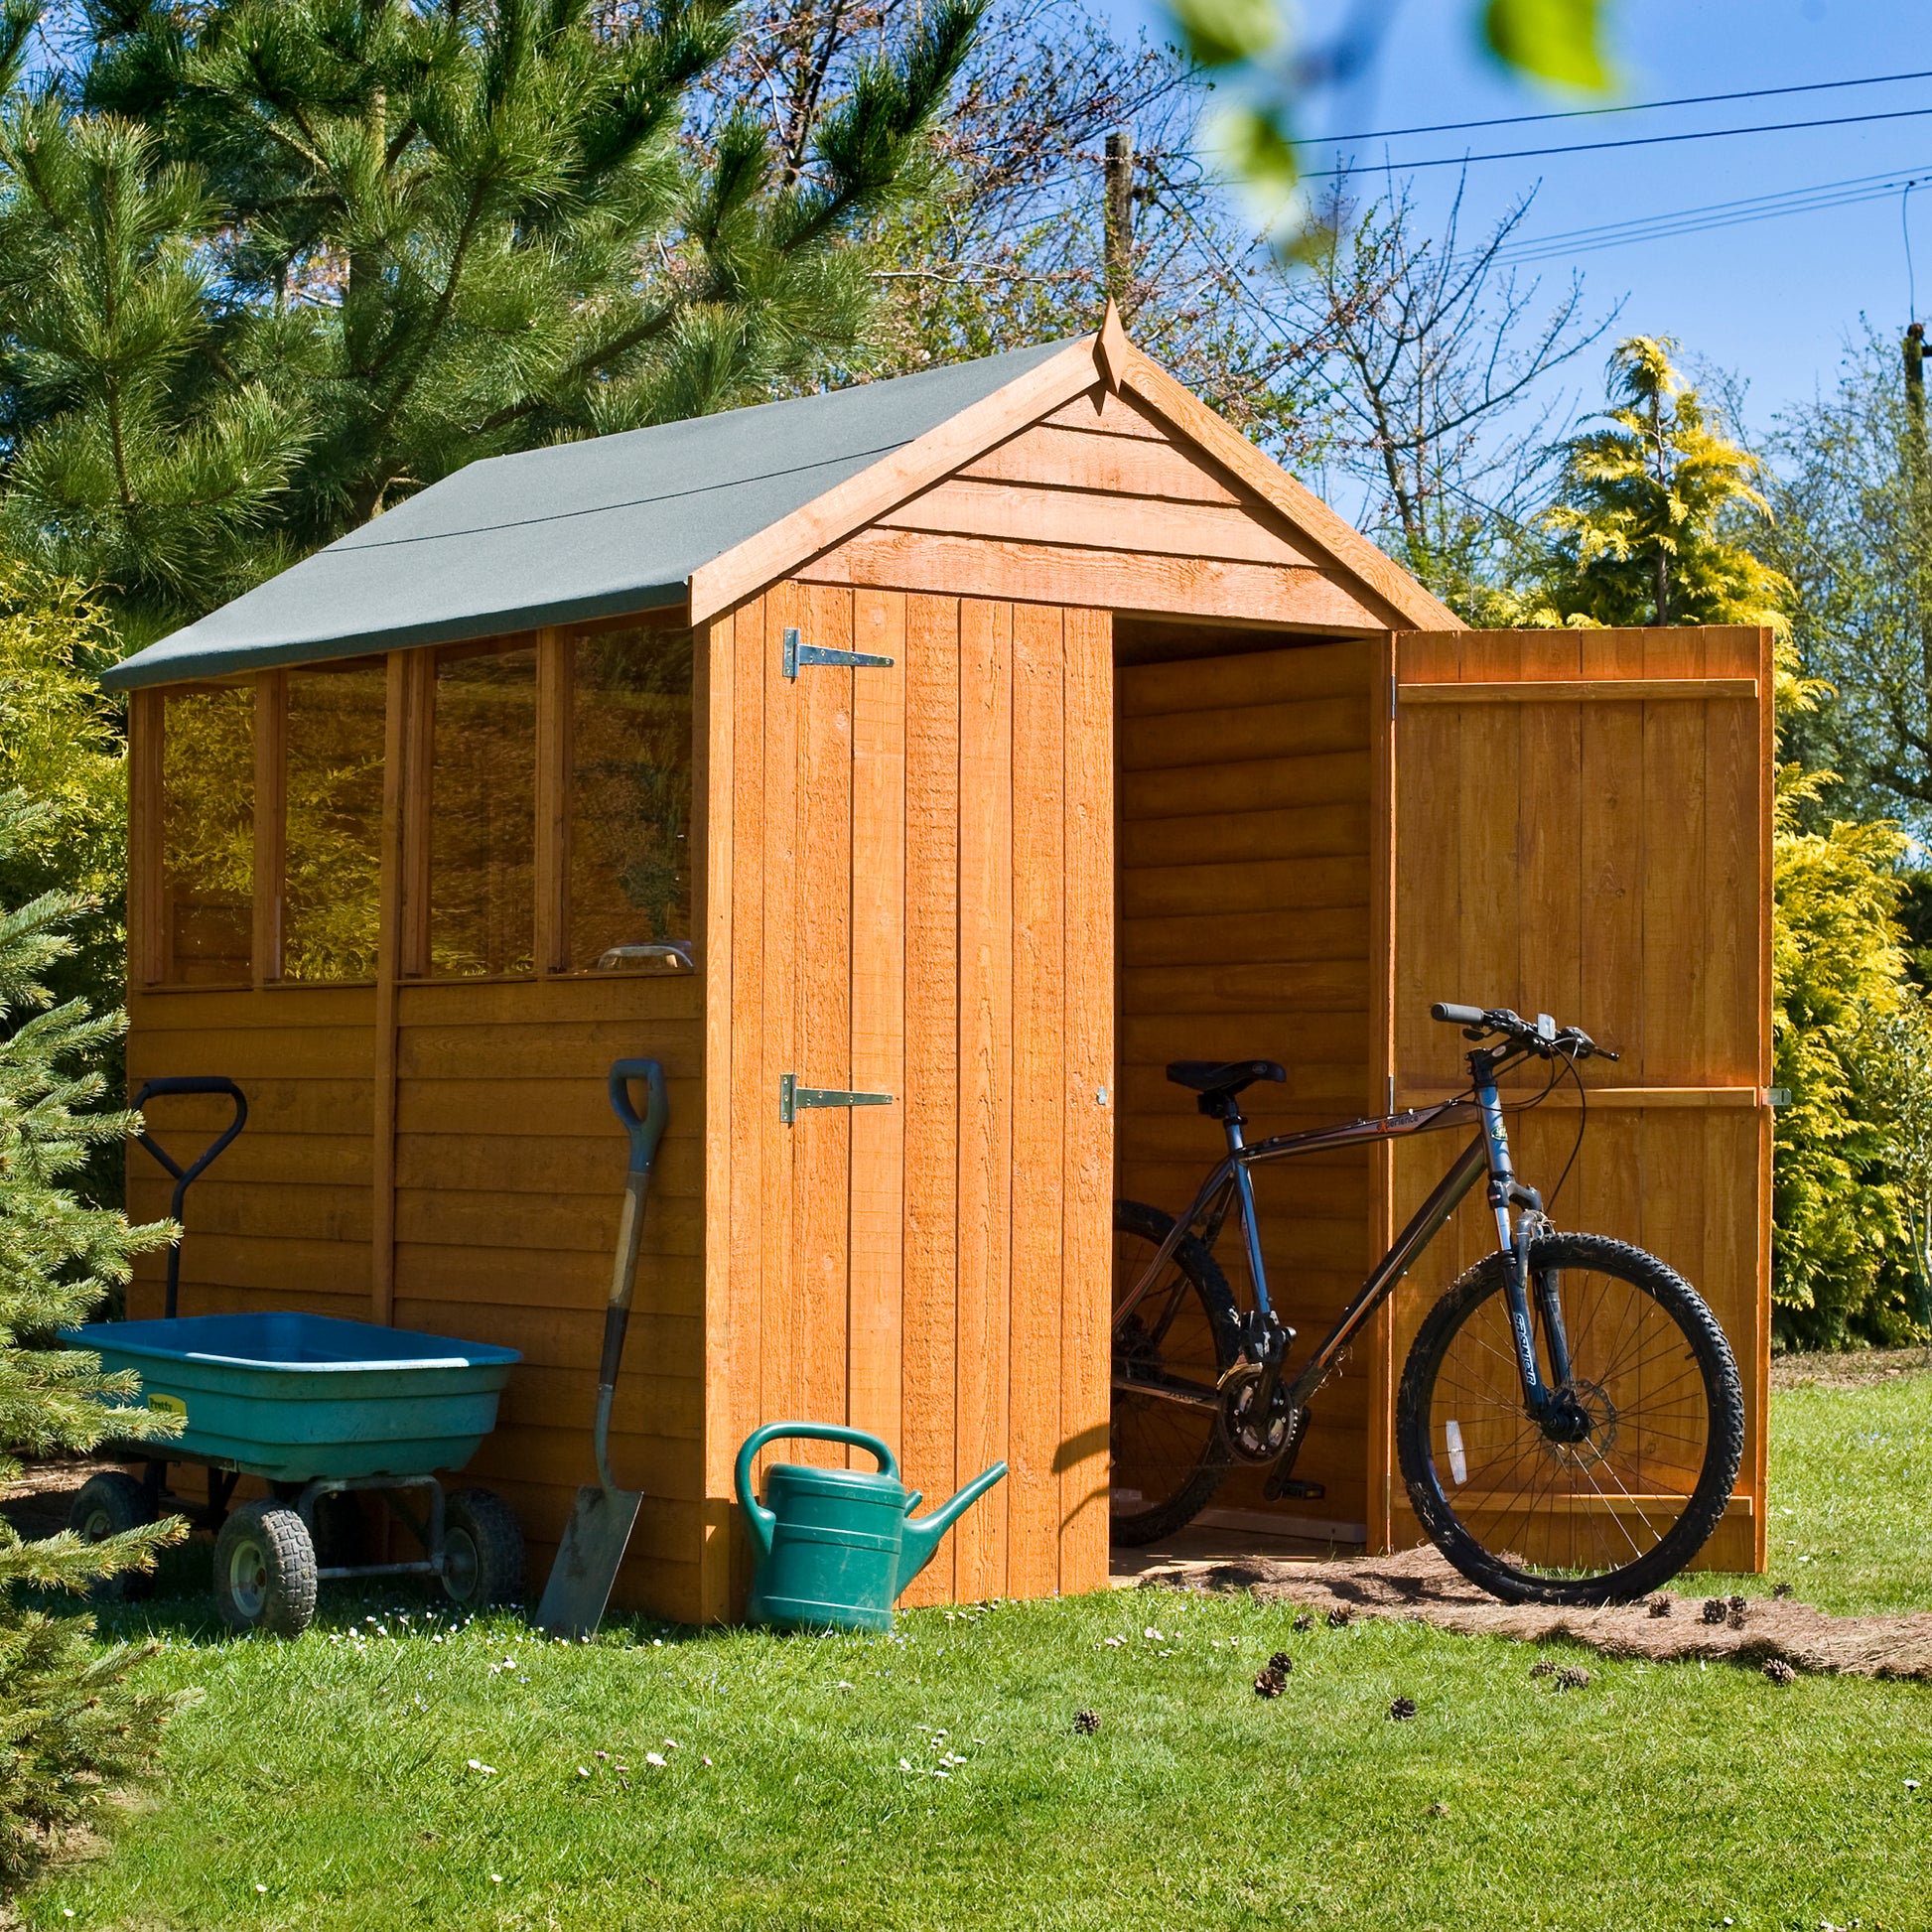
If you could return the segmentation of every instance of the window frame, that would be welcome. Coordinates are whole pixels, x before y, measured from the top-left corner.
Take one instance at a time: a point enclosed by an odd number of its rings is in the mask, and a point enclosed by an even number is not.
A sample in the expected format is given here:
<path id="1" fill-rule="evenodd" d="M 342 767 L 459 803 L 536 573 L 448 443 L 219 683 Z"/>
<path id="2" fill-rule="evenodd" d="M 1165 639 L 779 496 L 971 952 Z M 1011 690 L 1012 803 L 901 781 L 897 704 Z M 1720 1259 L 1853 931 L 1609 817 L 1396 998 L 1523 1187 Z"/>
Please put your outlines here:
<path id="1" fill-rule="evenodd" d="M 612 631 L 690 629 L 682 606 L 584 623 L 510 632 L 446 647 L 412 646 L 296 666 L 140 688 L 129 694 L 129 984 L 144 991 L 322 990 L 403 984 L 519 984 L 593 977 L 598 967 L 570 959 L 570 868 L 574 654 L 580 639 Z M 532 972 L 433 977 L 429 959 L 434 720 L 437 668 L 447 657 L 533 650 L 536 662 Z M 351 662 L 385 662 L 387 677 L 375 978 L 292 981 L 285 977 L 289 692 L 290 673 Z M 253 882 L 250 977 L 218 984 L 168 980 L 165 939 L 165 715 L 170 694 L 214 687 L 249 690 L 253 705 Z M 705 626 L 697 626 L 692 641 L 691 946 L 699 955 L 703 929 L 705 824 L 707 817 Z"/>

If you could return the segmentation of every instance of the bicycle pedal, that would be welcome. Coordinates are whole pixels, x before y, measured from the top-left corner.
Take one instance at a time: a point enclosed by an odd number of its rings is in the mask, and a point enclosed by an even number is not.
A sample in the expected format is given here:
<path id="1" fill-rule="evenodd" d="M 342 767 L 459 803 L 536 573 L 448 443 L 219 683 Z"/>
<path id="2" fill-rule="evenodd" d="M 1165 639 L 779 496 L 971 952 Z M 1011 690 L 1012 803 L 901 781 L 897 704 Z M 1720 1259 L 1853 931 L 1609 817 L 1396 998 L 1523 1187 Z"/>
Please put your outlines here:
<path id="1" fill-rule="evenodd" d="M 1320 1482 L 1278 1473 L 1270 1475 L 1264 1486 L 1263 1495 L 1271 1501 L 1285 1497 L 1302 1500 L 1320 1500 L 1325 1498 L 1325 1486 Z"/>

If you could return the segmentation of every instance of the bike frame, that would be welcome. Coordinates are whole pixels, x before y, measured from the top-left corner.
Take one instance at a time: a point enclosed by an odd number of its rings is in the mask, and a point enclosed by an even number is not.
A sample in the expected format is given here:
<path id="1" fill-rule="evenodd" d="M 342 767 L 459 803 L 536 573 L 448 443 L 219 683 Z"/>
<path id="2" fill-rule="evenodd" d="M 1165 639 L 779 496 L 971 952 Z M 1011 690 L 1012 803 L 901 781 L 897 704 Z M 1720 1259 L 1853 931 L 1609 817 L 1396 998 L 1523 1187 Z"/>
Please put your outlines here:
<path id="1" fill-rule="evenodd" d="M 1553 1272 L 1537 1280 L 1534 1297 L 1550 1359 L 1547 1382 L 1535 1347 L 1528 1263 L 1530 1238 L 1547 1227 L 1540 1194 L 1515 1179 L 1495 1073 L 1518 1056 L 1509 1050 L 1470 1056 L 1481 1062 L 1469 1097 L 1381 1117 L 1365 1118 L 1246 1145 L 1241 1136 L 1245 1121 L 1233 1103 L 1223 1117 L 1229 1151 L 1203 1183 L 1114 1316 L 1115 1328 L 1133 1313 L 1193 1227 L 1200 1226 L 1210 1249 L 1231 1210 L 1239 1220 L 1256 1303 L 1257 1332 L 1218 1386 L 1170 1377 L 1152 1381 L 1116 1371 L 1112 1386 L 1188 1407 L 1220 1410 L 1228 1381 L 1244 1374 L 1263 1378 L 1254 1409 L 1266 1414 L 1282 1378 L 1286 1346 L 1292 1335 L 1272 1311 L 1251 1174 L 1255 1167 L 1319 1151 L 1369 1145 L 1475 1124 L 1479 1130 L 1413 1216 L 1284 1392 L 1289 1410 L 1303 1410 L 1368 1319 L 1485 1174 L 1502 1252 L 1513 1257 L 1507 1300 L 1527 1411 L 1540 1418 L 1570 1378 L 1569 1350 Z"/>

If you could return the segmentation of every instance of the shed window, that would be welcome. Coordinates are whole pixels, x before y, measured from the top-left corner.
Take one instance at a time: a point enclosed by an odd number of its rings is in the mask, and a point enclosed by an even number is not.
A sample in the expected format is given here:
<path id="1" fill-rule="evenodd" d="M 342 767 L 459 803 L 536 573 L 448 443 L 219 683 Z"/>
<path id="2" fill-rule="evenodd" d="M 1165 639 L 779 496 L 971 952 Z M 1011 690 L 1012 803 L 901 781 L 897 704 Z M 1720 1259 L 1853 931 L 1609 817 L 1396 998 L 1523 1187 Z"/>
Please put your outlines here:
<path id="1" fill-rule="evenodd" d="M 691 873 L 688 836 L 692 805 L 692 632 L 641 628 L 581 637 L 572 642 L 569 774 L 568 958 L 573 969 L 591 969 L 611 947 L 691 937 Z"/>
<path id="2" fill-rule="evenodd" d="M 166 696 L 162 736 L 162 834 L 161 980 L 174 984 L 246 984 L 251 976 L 254 799 L 253 687 L 215 687 L 170 691 Z"/>
<path id="3" fill-rule="evenodd" d="M 533 971 L 537 663 L 534 647 L 505 650 L 486 648 L 445 652 L 436 663 L 431 767 L 429 933 L 430 970 L 435 976 L 519 975 Z"/>
<path id="4" fill-rule="evenodd" d="M 380 659 L 293 672 L 287 678 L 286 804 L 281 977 L 293 981 L 367 980 L 376 973 L 382 817 L 386 671 Z"/>

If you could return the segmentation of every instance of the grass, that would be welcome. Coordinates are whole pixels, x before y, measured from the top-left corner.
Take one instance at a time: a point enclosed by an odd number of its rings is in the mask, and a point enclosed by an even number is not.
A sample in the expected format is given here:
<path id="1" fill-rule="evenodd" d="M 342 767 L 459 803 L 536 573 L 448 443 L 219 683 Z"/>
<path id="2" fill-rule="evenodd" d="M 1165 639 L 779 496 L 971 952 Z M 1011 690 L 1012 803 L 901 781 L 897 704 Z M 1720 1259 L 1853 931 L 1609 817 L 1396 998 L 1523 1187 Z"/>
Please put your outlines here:
<path id="1" fill-rule="evenodd" d="M 1769 1484 L 1768 1567 L 1766 1576 L 1711 1580 L 1711 1587 L 1762 1595 L 1778 1581 L 1791 1582 L 1802 1599 L 1838 1613 L 1932 1609 L 1932 1371 L 1928 1350 L 1793 1358 L 1774 1367 Z"/>
<path id="2" fill-rule="evenodd" d="M 1781 1690 L 1746 1669 L 1612 1663 L 1563 1650 L 1592 1681 L 1570 1692 L 1530 1677 L 1526 1649 L 1393 1622 L 1294 1633 L 1290 1607 L 1152 1590 L 905 1615 L 895 1638 L 796 1638 L 620 1623 L 589 1647 L 540 1642 L 507 1616 L 453 1627 L 431 1600 L 326 1598 L 327 1616 L 298 1643 L 221 1640 L 195 1596 L 141 1606 L 165 1644 L 157 1674 L 203 1697 L 173 1727 L 165 1789 L 105 1823 L 106 1855 L 51 1871 L 22 1905 L 33 1928 L 703 1927 L 708 1932 L 821 1932 L 928 1927 L 1440 1928 L 1922 1927 L 1932 1835 L 1932 1688 L 1809 1678 Z M 1774 1397 L 1773 1524 L 1773 1569 L 1834 1609 L 1932 1606 L 1932 1375 L 1856 1388 L 1787 1388 Z M 1259 1700 L 1250 1681 L 1277 1647 L 1296 1658 L 1285 1696 Z M 1398 1695 L 1418 1703 L 1411 1723 L 1386 1716 Z M 1074 1730 L 1080 1709 L 1100 1714 L 1094 1735 Z"/>

